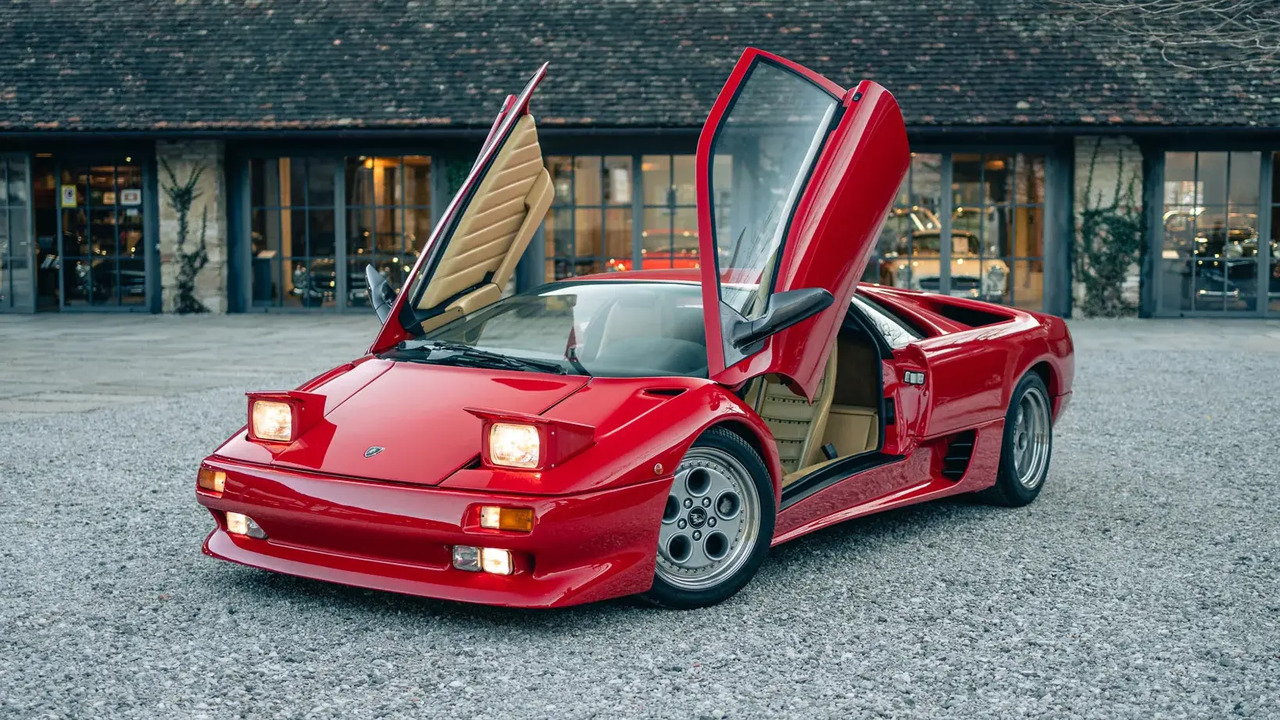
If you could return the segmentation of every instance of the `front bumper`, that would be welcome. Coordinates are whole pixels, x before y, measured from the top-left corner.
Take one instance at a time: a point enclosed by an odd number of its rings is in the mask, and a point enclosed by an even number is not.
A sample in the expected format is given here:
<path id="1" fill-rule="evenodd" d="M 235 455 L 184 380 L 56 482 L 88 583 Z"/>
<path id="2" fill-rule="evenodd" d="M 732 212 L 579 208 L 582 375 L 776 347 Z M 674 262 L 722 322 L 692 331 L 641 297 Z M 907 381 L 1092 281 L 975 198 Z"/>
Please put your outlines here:
<path id="1" fill-rule="evenodd" d="M 553 607 L 590 602 L 646 591 L 653 580 L 659 523 L 671 482 L 670 476 L 630 486 L 571 496 L 504 495 L 349 479 L 210 459 L 204 464 L 227 473 L 225 490 L 218 496 L 197 490 L 198 501 L 212 512 L 218 525 L 203 543 L 206 555 L 281 573 L 361 587 L 449 600 L 517 607 Z M 450 563 L 453 545 L 504 548 L 514 553 L 516 571 L 509 577 L 455 570 Z M 533 508 L 536 519 L 529 533 L 479 528 L 478 507 L 483 504 Z M 266 540 L 227 533 L 225 512 L 246 513 L 265 530 Z"/>

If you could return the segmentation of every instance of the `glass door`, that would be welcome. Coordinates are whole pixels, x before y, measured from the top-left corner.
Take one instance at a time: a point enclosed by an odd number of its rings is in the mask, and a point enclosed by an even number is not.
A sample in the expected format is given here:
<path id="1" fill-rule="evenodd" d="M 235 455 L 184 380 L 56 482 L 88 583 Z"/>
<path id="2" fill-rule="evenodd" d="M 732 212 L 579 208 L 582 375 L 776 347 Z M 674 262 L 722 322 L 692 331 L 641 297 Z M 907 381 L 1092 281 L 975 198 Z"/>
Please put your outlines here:
<path id="1" fill-rule="evenodd" d="M 400 290 L 431 232 L 431 160 L 429 156 L 410 155 L 385 157 L 363 156 L 345 158 L 347 306 L 366 307 L 369 303 L 368 285 L 365 274 L 365 266 L 372 265 L 387 279 L 394 290 Z"/>
<path id="2" fill-rule="evenodd" d="M 32 312 L 35 308 L 35 268 L 40 258 L 33 257 L 30 227 L 31 211 L 29 177 L 27 156 L 20 154 L 0 154 L 0 312 Z"/>
<path id="3" fill-rule="evenodd" d="M 129 309 L 143 307 L 147 301 L 146 249 L 144 239 L 142 166 L 127 157 L 102 163 L 63 162 L 59 171 L 56 197 L 60 232 L 61 308 Z"/>
<path id="4" fill-rule="evenodd" d="M 1260 241 L 1261 152 L 1170 152 L 1165 154 L 1162 213 L 1160 219 L 1161 244 L 1159 306 L 1161 314 L 1257 314 L 1260 308 L 1259 299 L 1268 297 L 1270 269 L 1261 267 L 1266 253 Z"/>

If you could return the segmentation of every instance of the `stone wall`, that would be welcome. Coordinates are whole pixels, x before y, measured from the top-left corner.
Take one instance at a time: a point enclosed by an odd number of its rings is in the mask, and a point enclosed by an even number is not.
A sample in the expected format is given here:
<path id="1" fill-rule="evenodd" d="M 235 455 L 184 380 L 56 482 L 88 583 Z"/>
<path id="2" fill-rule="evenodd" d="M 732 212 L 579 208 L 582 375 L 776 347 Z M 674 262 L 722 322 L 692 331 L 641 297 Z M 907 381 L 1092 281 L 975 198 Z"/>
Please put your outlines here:
<path id="1" fill-rule="evenodd" d="M 188 235 L 181 251 L 188 253 L 196 250 L 203 234 L 208 260 L 195 282 L 195 298 L 210 312 L 220 314 L 227 312 L 227 246 L 226 181 L 224 169 L 224 150 L 222 141 L 200 141 L 156 142 L 159 196 L 159 237 L 160 245 L 162 310 L 167 313 L 175 311 L 180 263 L 178 246 L 179 214 L 171 202 L 168 191 L 175 183 L 184 184 L 198 169 L 200 173 L 196 188 L 196 196 L 188 214 Z"/>
<path id="2" fill-rule="evenodd" d="M 1140 207 L 1142 200 L 1142 154 L 1138 145 L 1129 137 L 1077 136 L 1074 141 L 1074 227 L 1081 228 L 1081 215 L 1089 199 L 1097 204 L 1108 205 L 1114 200 L 1118 180 L 1123 188 L 1131 181 L 1135 182 L 1135 200 Z M 1135 262 L 1130 268 L 1124 287 L 1124 296 L 1135 307 L 1134 316 L 1138 305 L 1141 269 Z M 1084 284 L 1073 274 L 1072 294 L 1077 316 L 1084 296 Z M 1093 171 L 1092 183 L 1090 179 L 1091 163 Z"/>

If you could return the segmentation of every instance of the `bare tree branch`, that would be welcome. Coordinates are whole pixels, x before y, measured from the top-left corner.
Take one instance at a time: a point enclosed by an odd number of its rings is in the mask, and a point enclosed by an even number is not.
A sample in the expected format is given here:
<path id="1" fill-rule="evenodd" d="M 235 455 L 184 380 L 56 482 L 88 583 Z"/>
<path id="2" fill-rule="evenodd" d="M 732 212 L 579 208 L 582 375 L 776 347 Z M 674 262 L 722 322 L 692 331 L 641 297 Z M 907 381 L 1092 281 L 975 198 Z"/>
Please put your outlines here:
<path id="1" fill-rule="evenodd" d="M 1140 44 L 1155 49 L 1168 64 L 1183 70 L 1202 71 L 1233 67 L 1262 65 L 1280 57 L 1280 0 L 1045 0 L 1048 5 L 1065 14 L 1066 21 L 1099 36 L 1102 41 L 1127 45 Z"/>

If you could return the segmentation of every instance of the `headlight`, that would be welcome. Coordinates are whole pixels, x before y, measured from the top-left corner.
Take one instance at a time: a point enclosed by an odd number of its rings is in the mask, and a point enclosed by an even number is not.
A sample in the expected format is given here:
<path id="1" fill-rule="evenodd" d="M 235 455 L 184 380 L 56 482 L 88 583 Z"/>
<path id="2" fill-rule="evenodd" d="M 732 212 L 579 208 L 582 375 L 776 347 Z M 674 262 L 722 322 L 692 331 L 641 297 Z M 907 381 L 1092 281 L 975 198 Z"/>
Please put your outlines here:
<path id="1" fill-rule="evenodd" d="M 262 400 L 255 400 L 252 405 L 251 414 L 251 427 L 252 435 L 258 439 L 279 442 L 291 442 L 293 435 L 293 408 L 289 402 Z"/>
<path id="2" fill-rule="evenodd" d="M 520 468 L 533 468 L 538 466 L 541 453 L 539 429 L 532 425 L 505 423 L 493 423 L 490 429 L 488 443 L 488 453 L 490 464 Z"/>

